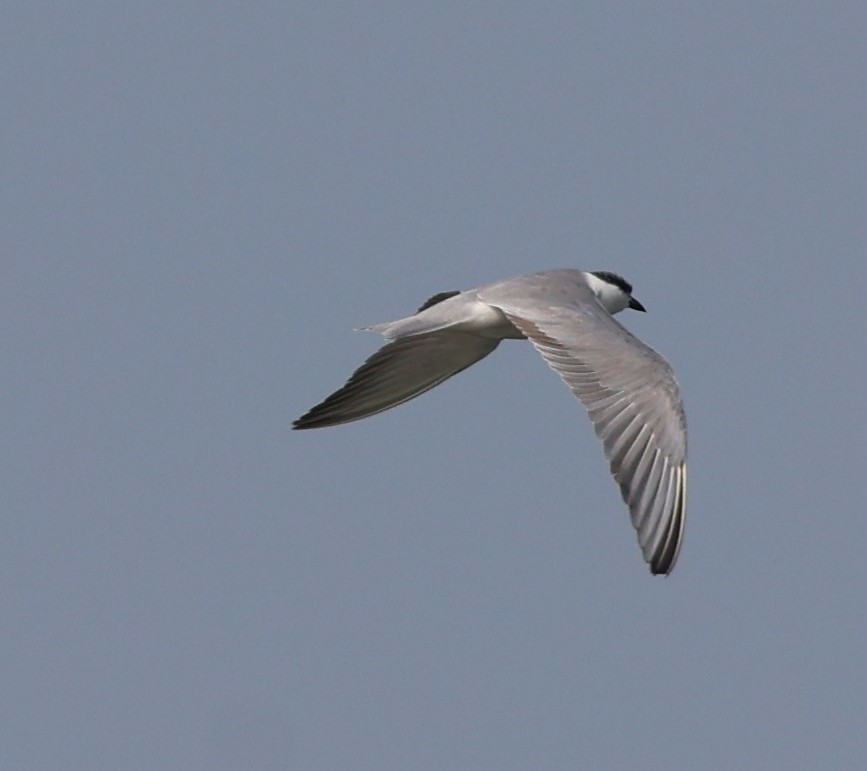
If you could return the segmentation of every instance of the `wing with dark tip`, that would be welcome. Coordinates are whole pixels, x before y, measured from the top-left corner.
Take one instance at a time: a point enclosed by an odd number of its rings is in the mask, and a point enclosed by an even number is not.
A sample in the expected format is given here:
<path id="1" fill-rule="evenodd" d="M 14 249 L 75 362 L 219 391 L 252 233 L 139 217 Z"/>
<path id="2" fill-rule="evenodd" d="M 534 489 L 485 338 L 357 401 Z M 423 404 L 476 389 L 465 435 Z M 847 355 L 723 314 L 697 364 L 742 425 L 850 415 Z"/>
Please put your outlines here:
<path id="1" fill-rule="evenodd" d="M 666 360 L 623 327 L 599 304 L 587 286 L 564 275 L 539 274 L 485 288 L 479 298 L 502 310 L 513 324 L 520 329 L 586 407 L 630 514 L 644 556 L 654 574 L 667 574 L 673 569 L 682 542 L 686 511 L 687 461 L 686 424 L 679 387 Z"/>
<path id="2" fill-rule="evenodd" d="M 441 331 L 404 337 L 383 346 L 357 369 L 342 388 L 332 394 L 293 423 L 295 429 L 319 428 L 355 421 L 378 413 L 403 403 L 427 391 L 488 355 L 497 347 L 499 340 L 450 330 Z"/>

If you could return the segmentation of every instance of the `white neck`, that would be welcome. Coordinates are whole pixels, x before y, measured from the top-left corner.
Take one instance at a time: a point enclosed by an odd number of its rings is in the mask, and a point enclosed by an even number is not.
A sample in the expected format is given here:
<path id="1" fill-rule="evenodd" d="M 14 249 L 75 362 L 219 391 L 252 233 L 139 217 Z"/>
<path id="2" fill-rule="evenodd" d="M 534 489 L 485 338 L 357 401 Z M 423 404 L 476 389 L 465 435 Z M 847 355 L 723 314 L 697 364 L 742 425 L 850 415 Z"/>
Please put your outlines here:
<path id="1" fill-rule="evenodd" d="M 589 272 L 585 272 L 584 275 L 590 288 L 594 293 L 599 301 L 608 312 L 613 315 L 625 309 L 629 303 L 629 296 L 618 287 L 603 280 Z"/>

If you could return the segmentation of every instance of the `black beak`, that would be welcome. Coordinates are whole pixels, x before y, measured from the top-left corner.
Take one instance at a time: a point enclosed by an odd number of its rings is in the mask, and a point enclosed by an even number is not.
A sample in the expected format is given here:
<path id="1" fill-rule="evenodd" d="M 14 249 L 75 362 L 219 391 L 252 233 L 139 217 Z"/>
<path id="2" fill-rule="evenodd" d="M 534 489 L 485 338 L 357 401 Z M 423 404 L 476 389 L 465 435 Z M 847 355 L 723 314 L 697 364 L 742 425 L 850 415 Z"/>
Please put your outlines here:
<path id="1" fill-rule="evenodd" d="M 638 311 L 642 312 L 646 312 L 646 310 L 640 302 L 634 298 L 630 296 L 628 308 Z"/>

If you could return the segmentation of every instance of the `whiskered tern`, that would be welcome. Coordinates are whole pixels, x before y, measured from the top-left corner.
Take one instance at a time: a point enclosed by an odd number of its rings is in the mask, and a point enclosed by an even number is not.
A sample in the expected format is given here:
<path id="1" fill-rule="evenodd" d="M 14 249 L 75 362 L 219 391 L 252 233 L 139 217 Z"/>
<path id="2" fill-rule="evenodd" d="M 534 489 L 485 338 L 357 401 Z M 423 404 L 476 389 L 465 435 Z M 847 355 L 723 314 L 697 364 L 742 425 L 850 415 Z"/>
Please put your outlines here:
<path id="1" fill-rule="evenodd" d="M 409 317 L 363 328 L 381 333 L 389 341 L 353 373 L 345 385 L 292 423 L 295 429 L 321 428 L 358 420 L 407 402 L 489 355 L 503 339 L 527 339 L 584 405 L 603 446 L 613 476 L 628 507 L 643 555 L 653 574 L 668 574 L 673 569 L 682 543 L 686 513 L 687 457 L 686 423 L 679 387 L 668 361 L 614 320 L 613 315 L 627 308 L 644 311 L 626 280 L 612 272 L 560 269 L 526 275 L 463 291 L 443 292 L 433 296 Z"/>

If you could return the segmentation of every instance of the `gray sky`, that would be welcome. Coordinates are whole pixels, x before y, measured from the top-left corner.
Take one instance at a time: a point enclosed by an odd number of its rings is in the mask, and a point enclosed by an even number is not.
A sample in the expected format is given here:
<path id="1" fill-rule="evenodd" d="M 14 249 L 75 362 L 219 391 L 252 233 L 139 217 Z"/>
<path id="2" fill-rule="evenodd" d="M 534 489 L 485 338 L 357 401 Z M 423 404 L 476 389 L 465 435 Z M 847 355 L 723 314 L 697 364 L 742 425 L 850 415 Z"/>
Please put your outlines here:
<path id="1" fill-rule="evenodd" d="M 65 6 L 11 2 L 0 33 L 2 425 L 0 583 L 2 769 L 796 769 L 864 767 L 867 702 L 867 523 L 863 505 L 867 195 L 867 6 L 852 3 L 78 3 Z M 491 358 L 415 402 L 357 425 L 293 434 L 289 422 L 336 387 L 380 342 L 352 328 L 407 315 L 432 293 L 564 265 L 625 274 L 649 312 L 620 318 L 672 362 L 684 388 L 690 428 L 690 502 L 686 542 L 672 577 L 652 579 L 584 411 L 528 344 L 507 341 Z"/>

